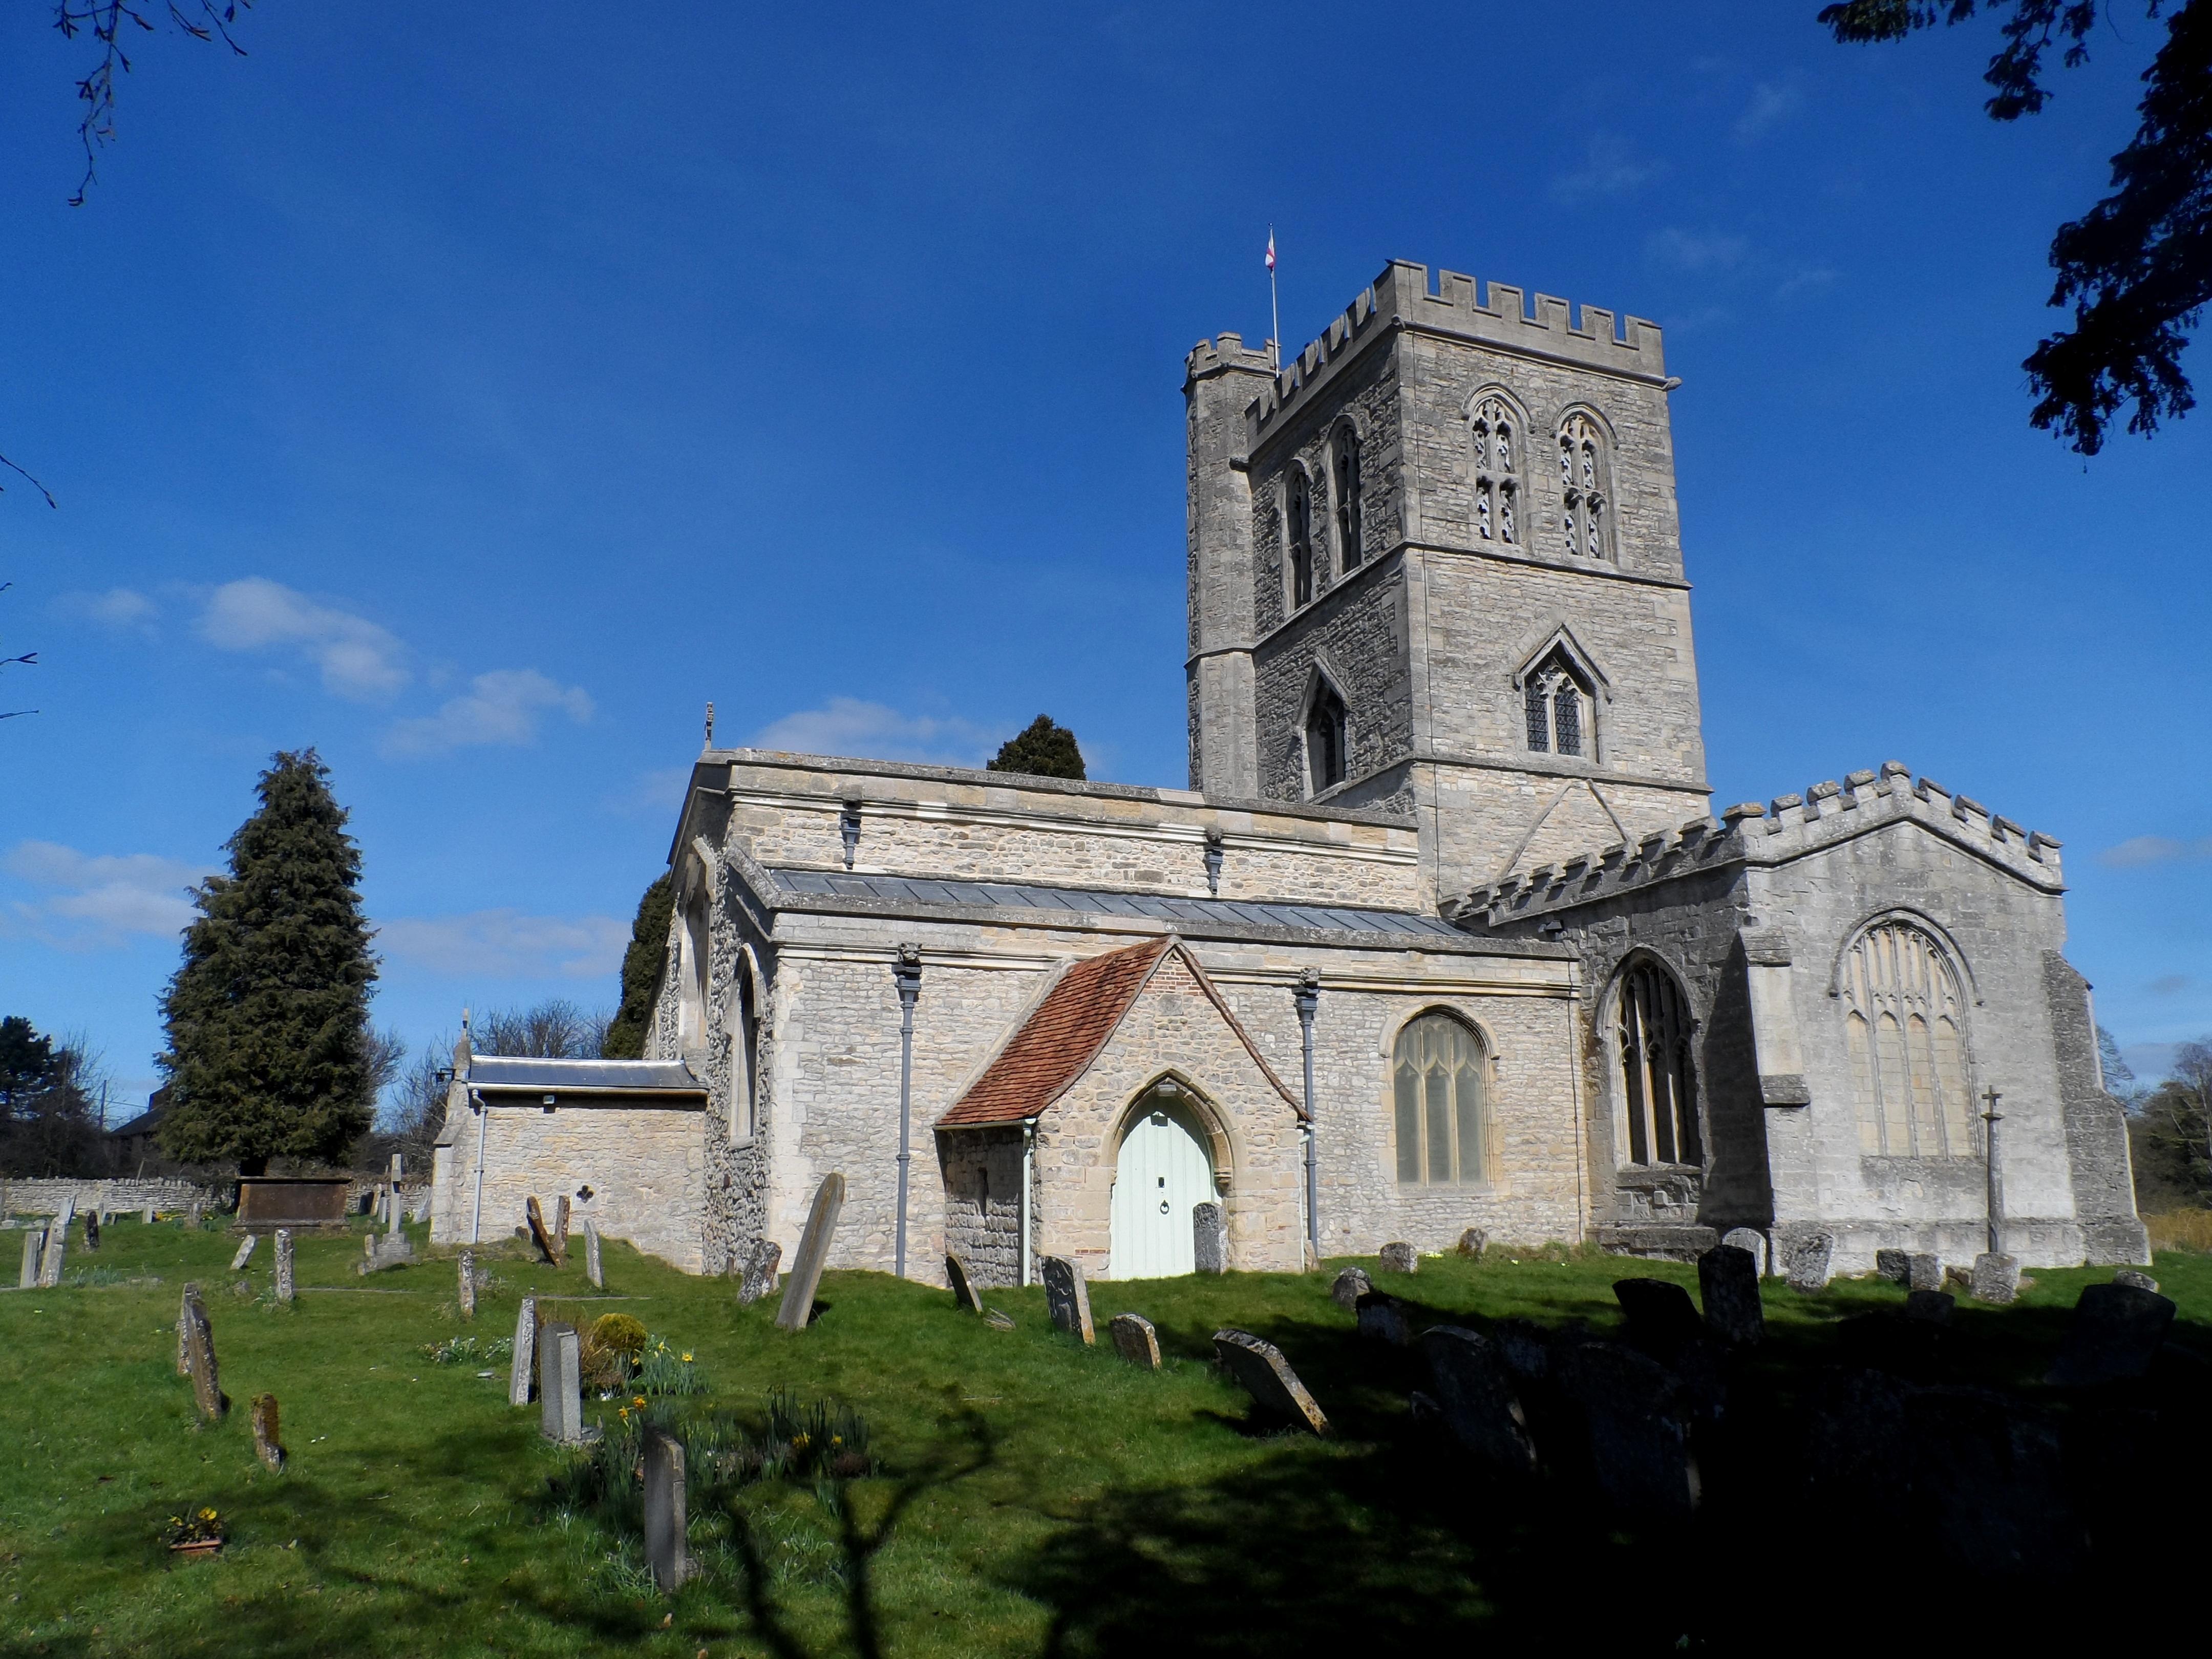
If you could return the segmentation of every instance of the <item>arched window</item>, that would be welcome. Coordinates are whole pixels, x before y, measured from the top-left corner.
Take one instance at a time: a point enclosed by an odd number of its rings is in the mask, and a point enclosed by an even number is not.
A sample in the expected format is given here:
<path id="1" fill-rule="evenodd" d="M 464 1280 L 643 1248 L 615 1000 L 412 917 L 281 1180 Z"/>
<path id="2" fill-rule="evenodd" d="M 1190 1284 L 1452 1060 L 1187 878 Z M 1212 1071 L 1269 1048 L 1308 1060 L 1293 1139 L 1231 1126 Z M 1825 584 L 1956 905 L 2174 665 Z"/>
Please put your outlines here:
<path id="1" fill-rule="evenodd" d="M 1293 468 L 1289 477 L 1287 501 L 1287 530 L 1291 580 L 1291 602 L 1294 608 L 1310 604 L 1314 595 L 1314 573 L 1311 542 L 1311 513 L 1310 488 L 1305 474 L 1301 469 Z"/>
<path id="2" fill-rule="evenodd" d="M 1361 462 L 1358 440 L 1355 430 L 1348 425 L 1340 428 L 1335 441 L 1334 470 L 1336 526 L 1340 568 L 1346 573 L 1360 566 L 1364 556 L 1361 507 Z"/>
<path id="3" fill-rule="evenodd" d="M 1310 795 L 1316 796 L 1345 780 L 1346 774 L 1347 715 L 1343 701 L 1325 680 L 1316 686 L 1307 719 L 1305 734 Z"/>
<path id="4" fill-rule="evenodd" d="M 1589 755 L 1594 746 L 1588 742 L 1593 704 L 1590 693 L 1562 651 L 1555 651 L 1526 677 L 1523 684 L 1527 738 L 1530 750 L 1578 757 Z"/>
<path id="5" fill-rule="evenodd" d="M 1869 928 L 1855 941 L 1843 965 L 1840 985 L 1863 1153 L 1871 1156 L 1970 1157 L 1977 1154 L 1960 981 L 1944 949 L 1928 932 L 1904 920 L 1890 920 Z"/>
<path id="6" fill-rule="evenodd" d="M 1611 543 L 1609 463 L 1601 428 L 1587 412 L 1576 410 L 1569 412 L 1559 429 L 1559 442 L 1564 502 L 1562 520 L 1565 550 L 1570 556 L 1608 558 Z"/>
<path id="7" fill-rule="evenodd" d="M 729 1048 L 729 1138 L 732 1145 L 742 1145 L 754 1139 L 757 1126 L 757 1087 L 756 1072 L 758 1053 L 759 1026 L 748 960 L 741 956 L 732 981 L 731 997 L 736 1017 L 726 1022 Z"/>
<path id="8" fill-rule="evenodd" d="M 1435 1012 L 1415 1018 L 1401 1030 L 1395 1048 L 1393 1071 L 1397 1176 L 1401 1187 L 1479 1183 L 1486 1179 L 1488 1136 L 1486 1054 L 1480 1038 L 1468 1024 L 1447 1012 Z"/>
<path id="9" fill-rule="evenodd" d="M 1519 422 L 1511 406 L 1500 397 L 1488 397 L 1477 403 L 1470 430 L 1474 482 L 1474 530 L 1477 539 L 1516 545 L 1519 539 L 1521 470 Z"/>
<path id="10" fill-rule="evenodd" d="M 1702 1164 L 1701 1139 L 1698 1128 L 1692 1027 L 1686 1000 L 1672 975 L 1648 959 L 1632 967 L 1621 981 L 1617 1020 L 1627 1135 L 1627 1163 L 1637 1164 Z"/>
<path id="11" fill-rule="evenodd" d="M 710 981 L 710 944 L 707 902 L 703 891 L 696 891 L 685 901 L 679 943 L 679 969 L 678 1043 L 684 1049 L 701 1046 L 706 1041 L 707 1000 Z"/>

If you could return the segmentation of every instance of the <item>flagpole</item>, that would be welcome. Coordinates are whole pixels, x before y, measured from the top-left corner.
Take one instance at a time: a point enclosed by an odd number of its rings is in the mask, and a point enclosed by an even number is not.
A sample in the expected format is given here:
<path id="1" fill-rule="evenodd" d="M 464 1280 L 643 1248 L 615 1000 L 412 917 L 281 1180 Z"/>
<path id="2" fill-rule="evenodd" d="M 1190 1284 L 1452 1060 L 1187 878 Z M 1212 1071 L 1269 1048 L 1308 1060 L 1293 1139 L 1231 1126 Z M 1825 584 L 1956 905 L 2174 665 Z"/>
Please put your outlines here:
<path id="1" fill-rule="evenodd" d="M 1273 366 L 1279 374 L 1280 367 L 1280 336 L 1279 301 L 1277 295 L 1276 264 L 1273 228 L 1270 224 L 1267 264 L 1270 282 L 1273 331 L 1270 343 L 1273 355 Z"/>

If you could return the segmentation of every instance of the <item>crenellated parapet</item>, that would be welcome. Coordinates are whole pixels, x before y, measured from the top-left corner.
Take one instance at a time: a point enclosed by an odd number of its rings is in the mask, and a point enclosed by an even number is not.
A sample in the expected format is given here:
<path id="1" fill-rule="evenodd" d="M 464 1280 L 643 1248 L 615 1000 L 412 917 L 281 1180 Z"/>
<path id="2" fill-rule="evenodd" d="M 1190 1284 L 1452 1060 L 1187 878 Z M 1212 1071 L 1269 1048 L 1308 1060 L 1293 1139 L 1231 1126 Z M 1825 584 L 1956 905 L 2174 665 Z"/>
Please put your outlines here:
<path id="1" fill-rule="evenodd" d="M 1587 304 L 1577 308 L 1556 297 L 1537 294 L 1531 310 L 1525 289 L 1492 281 L 1479 304 L 1475 278 L 1449 271 L 1437 272 L 1433 293 L 1427 266 L 1395 260 L 1322 333 L 1275 373 L 1247 413 L 1248 438 L 1254 447 L 1315 398 L 1345 363 L 1382 334 L 1401 328 L 1417 328 L 1547 361 L 1601 371 L 1662 386 L 1666 383 L 1662 332 L 1656 324 Z"/>
<path id="2" fill-rule="evenodd" d="M 1738 863 L 1777 866 L 1907 819 L 2051 894 L 2063 892 L 2059 841 L 1993 812 L 1980 803 L 1889 761 L 1876 771 L 1861 770 L 1762 805 L 1741 803 L 1717 816 L 1692 818 L 1677 828 L 1507 877 L 1445 908 L 1448 919 L 1466 928 L 1492 927 L 1570 908 L 1636 889 Z"/>
<path id="3" fill-rule="evenodd" d="M 1240 334 L 1228 331 L 1213 339 L 1200 339 L 1187 356 L 1185 392 L 1195 382 L 1232 371 L 1267 374 L 1272 368 L 1272 356 L 1267 349 L 1245 347 Z"/>

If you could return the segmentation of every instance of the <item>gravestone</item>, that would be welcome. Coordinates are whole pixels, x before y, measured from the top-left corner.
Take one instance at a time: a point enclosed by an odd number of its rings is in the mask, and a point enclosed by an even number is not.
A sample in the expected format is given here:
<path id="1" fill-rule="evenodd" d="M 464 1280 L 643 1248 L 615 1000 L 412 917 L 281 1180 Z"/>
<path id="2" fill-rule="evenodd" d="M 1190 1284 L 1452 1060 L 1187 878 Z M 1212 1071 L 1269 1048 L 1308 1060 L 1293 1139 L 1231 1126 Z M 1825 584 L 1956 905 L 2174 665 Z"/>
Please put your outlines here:
<path id="1" fill-rule="evenodd" d="M 685 1460 L 682 1442 L 661 1430 L 648 1427 L 643 1439 L 643 1506 L 646 1553 L 656 1583 L 663 1594 L 673 1594 L 690 1575 L 686 1548 L 687 1513 Z"/>
<path id="2" fill-rule="evenodd" d="M 1723 1243 L 1701 1255 L 1698 1261 L 1705 1328 L 1716 1337 L 1734 1346 L 1755 1346 L 1764 1340 L 1764 1321 L 1757 1262 L 1751 1251 Z"/>
<path id="3" fill-rule="evenodd" d="M 296 1293 L 294 1238 L 290 1229 L 277 1229 L 273 1235 L 274 1284 L 276 1300 L 281 1304 L 289 1304 L 295 1300 Z"/>
<path id="4" fill-rule="evenodd" d="M 1686 1520 L 1694 1513 L 1702 1495 L 1698 1469 L 1689 1444 L 1688 1425 L 1679 1380 L 1652 1358 L 1624 1345 L 1599 1341 L 1576 1345 L 1561 1356 L 1559 1367 L 1564 1390 L 1582 1412 L 1588 1458 L 1600 1489 L 1620 1510 L 1634 1514 Z"/>
<path id="5" fill-rule="evenodd" d="M 1995 1392 L 1967 1388 L 1932 1388 L 1910 1391 L 1904 1399 L 1904 1462 L 1910 1470 L 1910 1513 L 1935 1546 L 1929 1565 L 1938 1571 L 1961 1571 L 1978 1578 L 2002 1577 L 2026 1584 L 2054 1585 L 2072 1581 L 2087 1557 L 2085 1529 L 2069 1498 L 2066 1462 L 2057 1433 L 2043 1416 Z"/>
<path id="6" fill-rule="evenodd" d="M 473 1251 L 464 1249 L 458 1255 L 457 1296 L 459 1316 L 465 1320 L 473 1320 L 477 1311 L 477 1288 Z"/>
<path id="7" fill-rule="evenodd" d="M 189 1206 L 186 1218 L 187 1230 L 198 1231 L 202 1227 L 204 1217 L 204 1203 L 196 1200 Z"/>
<path id="8" fill-rule="evenodd" d="M 833 1172 L 825 1176 L 817 1191 L 790 1275 L 786 1279 L 775 1323 L 787 1331 L 805 1330 L 811 1317 L 813 1304 L 845 1196 L 846 1182 L 842 1173 Z"/>
<path id="9" fill-rule="evenodd" d="M 1941 1291 L 1944 1281 L 1943 1267 L 1940 1257 L 1934 1253 L 1915 1252 L 1908 1259 L 1906 1285 L 1911 1291 Z"/>
<path id="10" fill-rule="evenodd" d="M 48 1240 L 50 1243 L 58 1239 L 65 1239 L 75 1218 L 76 1210 L 75 1197 L 71 1195 L 64 1199 L 60 1210 L 48 1231 Z"/>
<path id="11" fill-rule="evenodd" d="M 356 1270 L 363 1275 L 411 1263 L 416 1258 L 411 1239 L 404 1231 L 396 1229 L 386 1234 L 368 1233 L 365 1235 L 365 1257 Z"/>
<path id="12" fill-rule="evenodd" d="M 1229 1271 L 1229 1245 L 1223 1206 L 1213 1201 L 1195 1205 L 1192 1211 L 1194 1252 L 1194 1272 L 1219 1275 Z"/>
<path id="13" fill-rule="evenodd" d="M 154 1206 L 149 1205 L 143 1207 L 142 1214 L 142 1224 L 151 1226 L 156 1220 L 156 1211 Z"/>
<path id="14" fill-rule="evenodd" d="M 210 1322 L 197 1300 L 186 1304 L 183 1317 L 187 1370 L 194 1387 L 196 1407 L 203 1420 L 219 1421 L 228 1411 L 229 1402 L 221 1391 Z"/>
<path id="15" fill-rule="evenodd" d="M 1938 1327 L 1948 1325 L 1955 1306 L 1955 1297 L 1940 1290 L 1915 1288 L 1908 1292 L 1903 1314 L 1907 1319 Z"/>
<path id="16" fill-rule="evenodd" d="M 554 1242 L 547 1231 L 540 1201 L 534 1194 L 526 1197 L 526 1214 L 529 1237 L 545 1264 L 558 1267 L 560 1263 Z"/>
<path id="17" fill-rule="evenodd" d="M 990 1308 L 986 1310 L 984 1317 L 986 1324 L 994 1330 L 1011 1331 L 1016 1328 L 1015 1322 L 1001 1310 L 995 1308 Z"/>
<path id="18" fill-rule="evenodd" d="M 273 1472 L 282 1472 L 289 1456 L 281 1442 L 278 1406 L 274 1395 L 264 1393 L 254 1397 L 251 1406 L 251 1421 L 257 1457 Z"/>
<path id="19" fill-rule="evenodd" d="M 604 1289 L 603 1267 L 600 1238 L 594 1222 L 587 1218 L 583 1224 L 586 1249 L 586 1275 L 588 1281 L 595 1289 Z"/>
<path id="20" fill-rule="evenodd" d="M 1248 1332 L 1226 1328 L 1215 1333 L 1212 1340 L 1218 1362 L 1251 1397 L 1264 1415 L 1284 1419 L 1319 1436 L 1330 1431 L 1326 1416 L 1276 1346 Z"/>
<path id="21" fill-rule="evenodd" d="M 580 1445 L 598 1437 L 583 1425 L 580 1391 L 580 1336 L 574 1326 L 563 1322 L 548 1323 L 540 1334 L 538 1347 L 539 1394 L 542 1406 L 541 1432 L 543 1437 L 563 1445 Z"/>
<path id="22" fill-rule="evenodd" d="M 67 1249 L 67 1239 L 58 1225 L 49 1231 L 42 1255 L 39 1281 L 40 1288 L 58 1288 L 64 1267 Z"/>
<path id="23" fill-rule="evenodd" d="M 1331 1287 L 1331 1297 L 1348 1312 L 1355 1310 L 1360 1297 L 1373 1291 L 1372 1280 L 1364 1269 L 1354 1267 L 1344 1269 L 1336 1277 Z"/>
<path id="24" fill-rule="evenodd" d="M 2016 1299 L 2020 1287 L 2020 1267 L 2016 1258 L 2008 1254 L 1984 1252 L 1975 1257 L 1969 1280 L 1970 1293 L 1976 1300 L 1996 1304 L 2009 1304 Z"/>
<path id="25" fill-rule="evenodd" d="M 1785 1274 L 1790 1287 L 1803 1293 L 1823 1290 L 1831 1279 L 1834 1242 L 1832 1235 L 1823 1232 L 1799 1237 L 1790 1244 L 1784 1255 Z"/>
<path id="26" fill-rule="evenodd" d="M 1095 1336 L 1085 1278 L 1080 1267 L 1065 1258 L 1047 1255 L 1041 1262 L 1050 1321 L 1058 1329 L 1076 1336 L 1087 1346 L 1094 1343 Z"/>
<path id="27" fill-rule="evenodd" d="M 750 1305 L 759 1300 L 775 1288 L 781 1249 L 780 1243 L 764 1237 L 757 1241 L 745 1262 L 738 1297 L 739 1306 Z"/>
<path id="28" fill-rule="evenodd" d="M 526 1407 L 532 1396 L 535 1369 L 535 1345 L 537 1334 L 537 1306 L 534 1296 L 522 1297 L 512 1346 L 509 1395 L 511 1408 Z"/>
<path id="29" fill-rule="evenodd" d="M 1877 1276 L 1901 1285 L 1907 1284 L 1910 1275 L 1910 1252 L 1900 1249 L 1880 1249 L 1875 1253 L 1875 1264 Z"/>
<path id="30" fill-rule="evenodd" d="M 1456 1248 L 1458 1255 L 1468 1259 L 1480 1259 L 1486 1247 L 1486 1231 L 1480 1227 L 1469 1227 L 1462 1232 Z"/>
<path id="31" fill-rule="evenodd" d="M 1356 1309 L 1358 1334 L 1363 1339 L 1399 1347 L 1409 1346 L 1413 1337 L 1402 1308 L 1396 1299 L 1382 1293 L 1371 1291 L 1359 1297 Z"/>
<path id="32" fill-rule="evenodd" d="M 1624 1313 L 1628 1340 L 1644 1351 L 1668 1361 L 1705 1335 L 1705 1327 L 1693 1302 L 1683 1286 L 1668 1280 L 1638 1278 L 1616 1281 L 1613 1287 Z"/>
<path id="33" fill-rule="evenodd" d="M 1378 1262 L 1380 1272 L 1413 1274 L 1419 1271 L 1419 1256 L 1414 1246 L 1406 1242 L 1393 1242 L 1384 1245 L 1379 1254 Z"/>
<path id="34" fill-rule="evenodd" d="M 1109 1323 L 1109 1334 L 1120 1357 L 1146 1370 L 1158 1370 L 1162 1362 L 1155 1328 L 1148 1320 L 1133 1313 L 1118 1314 Z"/>
<path id="35" fill-rule="evenodd" d="M 553 1233 L 561 1261 L 564 1265 L 570 1235 L 571 1206 L 568 1195 L 564 1193 L 557 1197 Z"/>
<path id="36" fill-rule="evenodd" d="M 97 1210 L 87 1212 L 84 1221 L 85 1247 L 88 1254 L 100 1249 L 101 1224 Z"/>
<path id="37" fill-rule="evenodd" d="M 25 1231 L 19 1280 L 19 1289 L 32 1289 L 38 1285 L 46 1231 L 41 1226 L 30 1226 Z"/>
<path id="38" fill-rule="evenodd" d="M 945 1258 L 945 1268 L 948 1283 L 955 1297 L 956 1306 L 962 1310 L 981 1314 L 983 1307 L 965 1264 L 958 1255 L 948 1253 Z"/>
<path id="39" fill-rule="evenodd" d="M 1745 1227 L 1729 1229 L 1722 1237 L 1721 1243 L 1734 1248 L 1744 1249 L 1753 1257 L 1756 1275 L 1762 1278 L 1768 1275 L 1770 1267 L 1768 1241 L 1764 1234 L 1754 1229 Z"/>
<path id="40" fill-rule="evenodd" d="M 177 1324 L 177 1343 L 176 1370 L 178 1376 L 189 1376 L 191 1372 L 188 1353 L 188 1336 L 192 1313 L 195 1309 L 204 1310 L 199 1285 L 195 1282 L 187 1282 L 183 1287 Z"/>
<path id="41" fill-rule="evenodd" d="M 2138 1379 L 2148 1374 L 2175 1318 L 2177 1304 L 2155 1292 L 2116 1283 L 2087 1285 L 2081 1293 L 2060 1351 L 2045 1379 L 2058 1387 L 2092 1387 L 2105 1383 Z"/>
<path id="42" fill-rule="evenodd" d="M 1462 1447 L 1487 1465 L 1516 1474 L 1531 1474 L 1536 1467 L 1536 1454 L 1514 1385 L 1496 1348 L 1480 1334 L 1458 1327 L 1437 1327 L 1424 1333 L 1419 1343 L 1434 1379 L 1436 1407 L 1442 1421 Z"/>
<path id="43" fill-rule="evenodd" d="M 258 1235 L 248 1234 L 241 1243 L 234 1254 L 230 1265 L 230 1270 L 234 1273 L 244 1270 L 255 1251 L 258 1240 Z"/>
<path id="44" fill-rule="evenodd" d="M 1516 1387 L 1523 1389 L 1547 1382 L 1550 1377 L 1553 1341 L 1549 1333 L 1528 1320 L 1508 1317 L 1492 1322 L 1486 1338 Z"/>
<path id="45" fill-rule="evenodd" d="M 2155 1293 L 2159 1289 L 2159 1282 L 2148 1274 L 2134 1268 L 2122 1268 L 2115 1273 L 2112 1282 Z"/>

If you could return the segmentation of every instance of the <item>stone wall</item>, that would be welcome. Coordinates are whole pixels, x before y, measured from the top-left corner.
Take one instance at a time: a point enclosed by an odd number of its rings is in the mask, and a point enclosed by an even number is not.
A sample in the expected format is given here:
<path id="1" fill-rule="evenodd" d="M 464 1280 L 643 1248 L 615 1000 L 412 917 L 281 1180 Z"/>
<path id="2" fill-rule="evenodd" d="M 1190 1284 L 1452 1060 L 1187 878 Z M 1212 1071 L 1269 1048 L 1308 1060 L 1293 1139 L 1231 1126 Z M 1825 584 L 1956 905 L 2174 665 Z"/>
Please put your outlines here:
<path id="1" fill-rule="evenodd" d="M 962 1255 L 975 1285 L 1007 1286 L 1019 1283 L 1023 1136 L 1019 1127 L 933 1131 L 939 1179 L 945 1194 L 945 1252 Z"/>
<path id="2" fill-rule="evenodd" d="M 231 1182 L 200 1183 L 173 1178 L 143 1179 L 0 1179 L 0 1215 L 44 1216 L 58 1215 L 65 1201 L 73 1200 L 78 1213 L 96 1210 L 114 1213 L 143 1210 L 149 1206 L 161 1211 L 184 1211 L 197 1202 L 211 1208 L 226 1200 Z"/>

